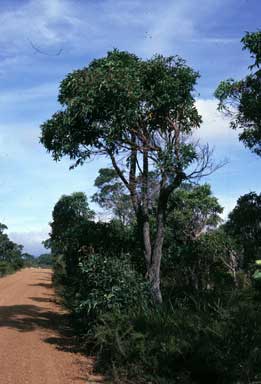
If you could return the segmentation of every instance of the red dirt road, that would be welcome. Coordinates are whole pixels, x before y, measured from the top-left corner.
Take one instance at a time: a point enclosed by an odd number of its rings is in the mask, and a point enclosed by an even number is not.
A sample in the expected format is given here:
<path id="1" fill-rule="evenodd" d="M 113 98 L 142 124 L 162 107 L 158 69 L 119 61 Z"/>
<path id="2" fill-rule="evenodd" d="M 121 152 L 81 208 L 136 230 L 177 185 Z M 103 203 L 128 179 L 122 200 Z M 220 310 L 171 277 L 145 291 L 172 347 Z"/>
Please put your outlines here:
<path id="1" fill-rule="evenodd" d="M 78 353 L 73 353 L 72 338 L 66 325 L 66 313 L 54 301 L 55 296 L 51 284 L 51 271 L 46 269 L 25 269 L 13 275 L 0 279 L 0 384 L 78 384 L 100 382 L 100 378 L 89 375 L 92 368 L 92 360 Z"/>

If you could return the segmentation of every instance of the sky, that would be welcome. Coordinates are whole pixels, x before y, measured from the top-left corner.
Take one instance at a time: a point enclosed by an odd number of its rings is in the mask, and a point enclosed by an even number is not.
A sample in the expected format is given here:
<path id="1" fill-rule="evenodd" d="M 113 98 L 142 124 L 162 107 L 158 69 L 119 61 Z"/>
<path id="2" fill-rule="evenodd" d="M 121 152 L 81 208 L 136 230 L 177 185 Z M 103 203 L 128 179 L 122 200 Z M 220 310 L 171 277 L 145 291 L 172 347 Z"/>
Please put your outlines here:
<path id="1" fill-rule="evenodd" d="M 203 142 L 207 142 L 215 149 L 214 156 L 217 162 L 225 159 L 227 164 L 205 180 L 211 184 L 212 190 L 224 208 L 224 219 L 233 208 L 239 196 L 252 191 L 261 192 L 261 159 L 252 153 L 239 142 L 237 133 L 229 128 L 229 122 L 216 109 L 217 103 L 213 96 L 214 91 L 221 80 L 228 78 L 240 79 L 246 75 L 250 61 L 248 53 L 242 50 L 240 40 L 246 31 L 255 31 L 260 28 L 261 0 L 70 0 L 0 0 L 0 176 L 0 221 L 8 226 L 8 233 L 12 240 L 24 245 L 24 251 L 37 255 L 46 251 L 41 244 L 48 236 L 53 206 L 62 195 L 78 191 L 84 191 L 89 198 L 95 191 L 93 184 L 100 167 L 109 166 L 108 160 L 98 159 L 69 172 L 70 161 L 65 158 L 56 164 L 39 141 L 41 124 L 60 108 L 57 101 L 59 84 L 67 73 L 87 65 L 92 59 L 104 56 L 111 49 L 127 50 L 145 59 L 157 53 L 165 55 L 179 54 L 201 75 L 196 91 L 197 106 L 203 118 L 203 123 L 197 134 Z M 100 208 L 93 206 L 98 212 Z"/>

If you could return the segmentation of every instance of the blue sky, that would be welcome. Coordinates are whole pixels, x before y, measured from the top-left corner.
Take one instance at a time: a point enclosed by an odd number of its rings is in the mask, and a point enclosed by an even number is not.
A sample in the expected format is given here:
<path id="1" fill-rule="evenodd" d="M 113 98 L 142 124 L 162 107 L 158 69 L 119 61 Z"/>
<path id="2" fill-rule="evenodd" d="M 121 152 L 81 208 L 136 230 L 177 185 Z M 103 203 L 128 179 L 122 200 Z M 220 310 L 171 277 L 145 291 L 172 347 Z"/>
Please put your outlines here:
<path id="1" fill-rule="evenodd" d="M 249 58 L 247 52 L 242 52 L 240 41 L 245 31 L 254 31 L 260 27 L 261 0 L 166 0 L 162 1 L 140 0 L 31 0 L 0 0 L 0 163 L 1 169 L 0 186 L 0 221 L 7 225 L 12 239 L 24 245 L 26 251 L 38 254 L 44 251 L 40 242 L 46 239 L 53 206 L 61 195 L 83 190 L 90 197 L 94 192 L 93 183 L 99 168 L 108 164 L 106 160 L 97 160 L 69 172 L 69 161 L 65 159 L 56 164 L 39 143 L 40 125 L 58 109 L 57 96 L 59 83 L 68 72 L 86 65 L 94 58 L 100 57 L 114 47 L 130 51 L 144 58 L 160 52 L 165 55 L 179 54 L 195 69 L 201 74 L 197 89 L 197 104 L 204 121 L 197 135 L 214 147 L 217 161 L 225 158 L 230 162 L 206 180 L 211 183 L 213 191 L 225 208 L 224 216 L 232 209 L 239 196 L 250 191 L 261 191 L 260 159 L 238 142 L 236 133 L 229 128 L 226 119 L 217 112 L 213 93 L 220 80 L 231 77 L 240 78 L 246 74 Z M 47 54 L 41 54 L 32 48 L 31 43 Z M 55 55 L 62 48 L 61 55 Z"/>

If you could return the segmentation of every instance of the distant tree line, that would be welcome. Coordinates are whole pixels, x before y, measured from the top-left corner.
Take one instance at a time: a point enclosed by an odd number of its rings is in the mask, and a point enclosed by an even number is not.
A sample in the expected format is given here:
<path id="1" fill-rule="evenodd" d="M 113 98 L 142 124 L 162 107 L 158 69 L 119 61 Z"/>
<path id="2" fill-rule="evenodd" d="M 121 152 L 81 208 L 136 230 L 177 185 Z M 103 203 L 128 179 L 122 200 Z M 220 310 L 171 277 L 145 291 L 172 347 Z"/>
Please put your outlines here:
<path id="1" fill-rule="evenodd" d="M 38 257 L 34 257 L 33 255 L 23 252 L 23 246 L 14 242 L 10 240 L 8 236 L 5 232 L 8 229 L 6 225 L 0 223 L 0 277 L 5 275 L 19 270 L 25 267 L 52 267 L 52 258 L 50 254 L 43 254 Z"/>
<path id="2" fill-rule="evenodd" d="M 23 267 L 23 261 L 22 252 L 23 246 L 15 243 L 9 239 L 8 234 L 4 233 L 7 229 L 6 225 L 0 223 L 0 277 L 6 274 L 11 273 L 20 269 Z"/>
<path id="3" fill-rule="evenodd" d="M 32 255 L 28 253 L 23 253 L 22 256 L 23 262 L 23 266 L 26 267 L 32 267 L 51 268 L 52 266 L 52 255 L 49 253 L 41 254 L 41 255 L 37 257 Z"/>

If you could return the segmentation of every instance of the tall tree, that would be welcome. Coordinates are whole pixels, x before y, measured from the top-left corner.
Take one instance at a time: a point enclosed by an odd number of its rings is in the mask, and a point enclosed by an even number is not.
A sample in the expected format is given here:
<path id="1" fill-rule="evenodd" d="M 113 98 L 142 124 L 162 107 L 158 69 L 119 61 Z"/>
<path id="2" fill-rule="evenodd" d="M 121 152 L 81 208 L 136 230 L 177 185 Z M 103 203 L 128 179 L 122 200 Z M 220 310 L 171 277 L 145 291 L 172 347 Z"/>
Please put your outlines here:
<path id="1" fill-rule="evenodd" d="M 217 198 L 212 194 L 210 186 L 207 184 L 200 185 L 184 184 L 170 196 L 166 229 L 166 234 L 164 246 L 163 272 L 165 277 L 173 284 L 173 279 L 176 281 L 177 285 L 188 286 L 198 289 L 205 289 L 215 285 L 215 277 L 221 277 L 223 273 L 231 275 L 236 284 L 236 272 L 238 265 L 238 256 L 232 240 L 222 229 L 217 227 L 222 221 L 220 214 L 224 211 L 220 205 Z"/>
<path id="2" fill-rule="evenodd" d="M 79 247 L 79 236 L 80 238 L 79 228 L 87 221 L 93 218 L 94 212 L 90 210 L 86 195 L 81 192 L 76 192 L 69 195 L 63 195 L 55 205 L 52 213 L 53 219 L 51 223 L 51 229 L 50 238 L 45 242 L 45 246 L 52 249 L 51 250 L 55 260 L 53 261 L 58 261 L 58 265 L 63 260 L 65 264 L 65 269 L 68 276 L 71 276 L 75 271 L 78 266 L 79 252 L 78 254 Z"/>
<path id="3" fill-rule="evenodd" d="M 261 194 L 257 195 L 254 191 L 244 195 L 239 198 L 235 207 L 229 215 L 228 220 L 224 227 L 226 231 L 236 239 L 243 249 L 244 258 L 242 261 L 242 267 L 246 269 L 257 259 L 260 258 L 261 252 Z"/>
<path id="4" fill-rule="evenodd" d="M 215 92 L 215 95 L 219 101 L 218 109 L 228 114 L 231 118 L 231 127 L 240 131 L 239 136 L 239 140 L 243 142 L 246 146 L 259 156 L 261 156 L 261 71 L 260 67 L 261 63 L 261 31 L 253 33 L 247 33 L 242 39 L 243 49 L 248 50 L 255 62 L 249 67 L 250 73 L 244 79 L 237 81 L 230 79 L 221 82 Z"/>
<path id="5" fill-rule="evenodd" d="M 199 75 L 179 57 L 170 57 L 156 56 L 149 60 L 142 60 L 130 53 L 114 50 L 105 57 L 91 62 L 89 66 L 71 73 L 62 81 L 58 98 L 62 106 L 62 110 L 54 114 L 52 118 L 42 125 L 41 143 L 52 153 L 54 159 L 58 160 L 67 154 L 75 162 L 73 167 L 84 163 L 86 159 L 99 155 L 104 155 L 110 158 L 112 165 L 130 196 L 133 208 L 143 233 L 144 251 L 147 268 L 147 273 L 155 300 L 161 303 L 160 278 L 160 270 L 167 206 L 170 195 L 183 181 L 202 176 L 212 171 L 211 152 L 207 146 L 203 147 L 189 140 L 194 129 L 200 126 L 201 118 L 196 109 L 193 94 L 195 84 Z M 149 200 L 150 170 L 157 173 L 159 185 L 158 190 L 156 222 L 156 233 L 154 239 L 151 238 Z"/>
<path id="6" fill-rule="evenodd" d="M 196 239 L 202 234 L 215 227 L 222 222 L 220 215 L 223 211 L 223 209 L 220 205 L 217 198 L 212 193 L 210 186 L 209 184 L 198 185 L 184 184 L 171 195 L 170 199 L 168 220 L 167 220 L 169 235 L 173 241 L 174 240 L 179 243 L 185 244 Z"/>

